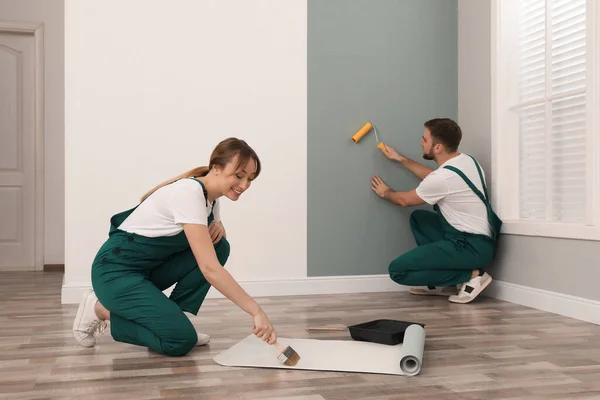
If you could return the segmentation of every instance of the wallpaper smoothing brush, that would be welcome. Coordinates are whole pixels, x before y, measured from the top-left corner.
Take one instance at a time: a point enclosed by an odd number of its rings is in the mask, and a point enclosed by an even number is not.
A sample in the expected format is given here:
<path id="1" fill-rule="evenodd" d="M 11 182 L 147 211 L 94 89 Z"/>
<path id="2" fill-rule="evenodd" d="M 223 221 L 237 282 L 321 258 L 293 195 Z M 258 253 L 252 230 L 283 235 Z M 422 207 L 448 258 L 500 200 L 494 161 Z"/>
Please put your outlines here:
<path id="1" fill-rule="evenodd" d="M 294 349 L 288 346 L 284 349 L 276 342 L 274 345 L 279 352 L 278 359 L 282 364 L 289 366 L 296 366 L 299 361 L 301 357 L 299 355 Z"/>

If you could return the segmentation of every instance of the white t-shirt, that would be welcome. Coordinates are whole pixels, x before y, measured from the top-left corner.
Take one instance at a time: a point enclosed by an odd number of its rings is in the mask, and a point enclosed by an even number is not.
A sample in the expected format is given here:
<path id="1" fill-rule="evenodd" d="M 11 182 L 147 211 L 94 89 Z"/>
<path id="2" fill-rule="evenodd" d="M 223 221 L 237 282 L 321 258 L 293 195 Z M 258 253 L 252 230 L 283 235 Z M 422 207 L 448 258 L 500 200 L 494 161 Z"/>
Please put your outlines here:
<path id="1" fill-rule="evenodd" d="M 471 157 L 465 154 L 460 154 L 441 165 L 424 179 L 416 189 L 417 195 L 430 205 L 438 204 L 440 211 L 449 224 L 460 231 L 491 236 L 492 230 L 487 218 L 487 210 L 483 202 L 456 172 L 443 168 L 445 165 L 452 166 L 462 171 L 481 193 L 485 196 L 478 171 L 474 161 Z M 485 175 L 483 169 L 481 169 L 485 180 Z"/>
<path id="2" fill-rule="evenodd" d="M 215 223 L 220 221 L 219 200 L 217 199 L 213 210 L 210 201 L 207 205 L 201 184 L 194 179 L 186 178 L 164 186 L 154 192 L 139 205 L 123 222 L 118 229 L 148 237 L 173 236 L 181 232 L 183 228 L 181 224 L 186 223 L 191 223 L 207 225 L 208 219 L 212 209 Z"/>

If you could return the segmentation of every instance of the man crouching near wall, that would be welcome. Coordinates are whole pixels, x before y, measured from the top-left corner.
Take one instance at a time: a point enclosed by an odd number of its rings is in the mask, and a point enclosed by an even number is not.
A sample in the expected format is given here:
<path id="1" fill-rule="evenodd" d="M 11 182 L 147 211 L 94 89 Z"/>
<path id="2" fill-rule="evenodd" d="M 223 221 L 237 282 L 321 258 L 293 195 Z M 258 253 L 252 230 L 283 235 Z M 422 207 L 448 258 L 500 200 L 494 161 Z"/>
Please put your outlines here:
<path id="1" fill-rule="evenodd" d="M 480 164 L 471 156 L 457 151 L 463 134 L 459 125 L 451 119 L 437 118 L 425 122 L 421 144 L 424 160 L 434 160 L 438 167 L 434 170 L 399 154 L 395 149 L 386 145 L 382 151 L 387 158 L 402 165 L 421 180 L 418 187 L 408 192 L 393 191 L 379 176 L 372 177 L 371 187 L 380 197 L 403 207 L 419 205 L 426 203 L 433 206 L 434 211 L 416 210 L 410 215 L 410 225 L 417 247 L 399 256 L 389 264 L 390 279 L 399 284 L 413 286 L 409 292 L 416 295 L 434 295 L 449 296 L 449 301 L 456 303 L 470 303 L 491 283 L 492 278 L 485 270 L 491 263 L 495 255 L 497 240 L 502 223 L 493 210 L 489 202 L 484 172 Z"/>

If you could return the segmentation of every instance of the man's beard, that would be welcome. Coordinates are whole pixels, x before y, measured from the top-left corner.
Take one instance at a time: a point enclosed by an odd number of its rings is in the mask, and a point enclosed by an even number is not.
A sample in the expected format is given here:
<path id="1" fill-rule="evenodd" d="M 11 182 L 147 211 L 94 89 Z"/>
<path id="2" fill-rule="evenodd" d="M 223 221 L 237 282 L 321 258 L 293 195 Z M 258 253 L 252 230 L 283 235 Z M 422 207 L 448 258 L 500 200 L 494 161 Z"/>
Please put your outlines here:
<path id="1" fill-rule="evenodd" d="M 430 149 L 429 153 L 425 153 L 423 154 L 423 158 L 426 160 L 433 160 L 435 159 L 433 151 L 433 149 Z"/>

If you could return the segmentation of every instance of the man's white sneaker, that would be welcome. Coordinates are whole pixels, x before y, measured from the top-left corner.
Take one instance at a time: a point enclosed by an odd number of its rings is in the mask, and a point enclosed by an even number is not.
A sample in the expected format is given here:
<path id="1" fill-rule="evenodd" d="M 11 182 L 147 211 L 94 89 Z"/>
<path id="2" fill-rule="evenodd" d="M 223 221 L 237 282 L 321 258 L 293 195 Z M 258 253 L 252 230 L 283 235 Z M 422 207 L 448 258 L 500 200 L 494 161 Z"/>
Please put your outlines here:
<path id="1" fill-rule="evenodd" d="M 468 303 L 475 299 L 492 281 L 492 277 L 486 272 L 481 276 L 477 276 L 469 281 L 462 284 L 461 288 L 458 294 L 449 297 L 449 301 L 455 303 L 459 303 L 463 304 Z"/>
<path id="2" fill-rule="evenodd" d="M 84 347 L 93 347 L 96 342 L 96 337 L 103 333 L 108 323 L 99 319 L 96 315 L 94 308 L 97 301 L 97 298 L 93 290 L 89 290 L 85 294 L 79 306 L 73 325 L 73 334 L 75 339 Z"/>
<path id="3" fill-rule="evenodd" d="M 449 296 L 457 294 L 458 290 L 456 286 L 443 287 L 427 286 L 420 286 L 418 287 L 414 287 L 409 290 L 409 293 L 415 295 L 424 295 Z"/>

